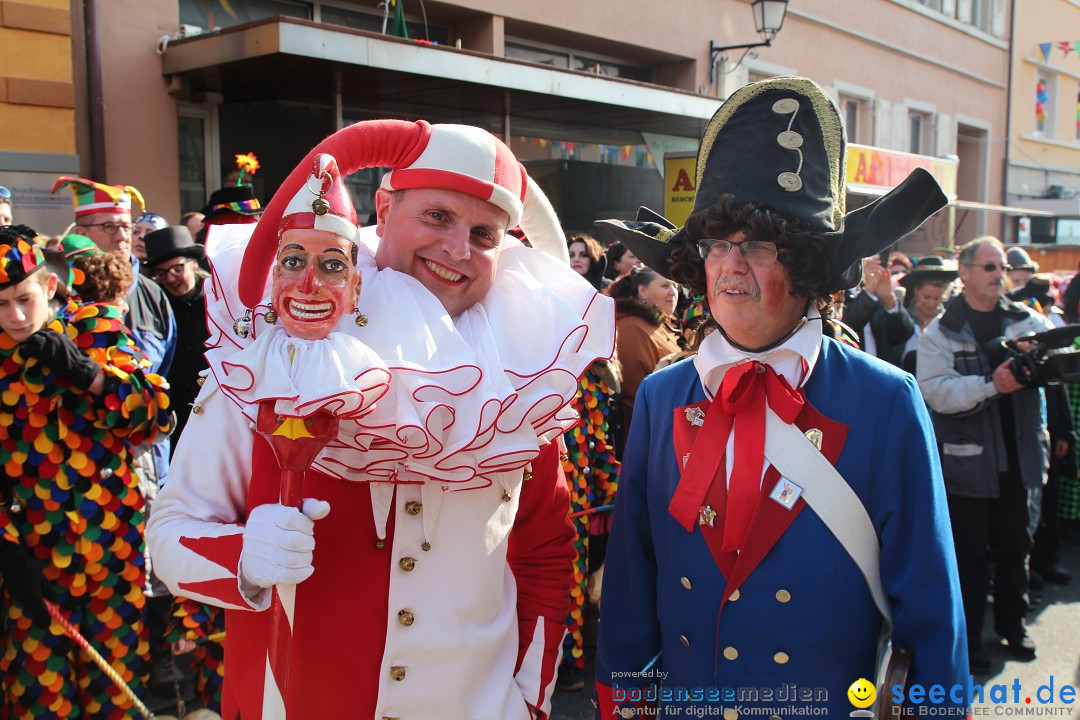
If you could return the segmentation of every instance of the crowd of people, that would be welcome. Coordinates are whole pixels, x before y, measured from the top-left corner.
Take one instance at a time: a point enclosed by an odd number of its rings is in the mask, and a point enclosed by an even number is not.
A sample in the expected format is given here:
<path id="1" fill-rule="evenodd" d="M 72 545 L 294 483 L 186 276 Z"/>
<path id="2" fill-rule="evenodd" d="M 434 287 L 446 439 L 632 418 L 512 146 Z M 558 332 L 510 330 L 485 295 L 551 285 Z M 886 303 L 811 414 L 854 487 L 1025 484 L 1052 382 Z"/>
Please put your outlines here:
<path id="1" fill-rule="evenodd" d="M 888 249 L 941 206 L 940 188 L 921 170 L 868 208 L 845 212 L 841 119 L 821 89 L 805 79 L 782 77 L 735 92 L 712 120 L 699 155 L 696 206 L 682 229 L 643 208 L 635 221 L 602 221 L 594 232 L 564 233 L 540 188 L 501 140 L 470 126 L 368 120 L 346 128 L 314 147 L 263 208 L 243 173 L 175 223 L 147 210 L 138 189 L 61 176 L 53 188 L 72 191 L 74 223 L 55 237 L 19 224 L 17 198 L 0 186 L 0 448 L 4 464 L 0 529 L 0 718 L 132 718 L 167 707 L 184 717 L 420 717 L 547 718 L 553 689 L 582 691 L 587 654 L 596 653 L 596 689 L 601 715 L 707 702 L 681 689 L 771 684 L 777 666 L 790 665 L 784 681 L 831 689 L 824 705 L 845 713 L 850 680 L 872 675 L 882 637 L 913 652 L 913 681 L 945 685 L 991 669 L 983 625 L 989 593 L 994 630 L 1014 658 L 1033 660 L 1037 651 L 1024 626 L 1032 589 L 1073 580 L 1060 561 L 1063 545 L 1080 543 L 1080 485 L 1075 428 L 1080 419 L 1080 381 L 1047 384 L 1016 339 L 1078 321 L 1080 285 L 1044 274 L 1024 251 L 987 236 L 916 259 Z M 390 167 L 377 194 L 374 226 L 360 224 L 342 178 L 367 167 Z"/>

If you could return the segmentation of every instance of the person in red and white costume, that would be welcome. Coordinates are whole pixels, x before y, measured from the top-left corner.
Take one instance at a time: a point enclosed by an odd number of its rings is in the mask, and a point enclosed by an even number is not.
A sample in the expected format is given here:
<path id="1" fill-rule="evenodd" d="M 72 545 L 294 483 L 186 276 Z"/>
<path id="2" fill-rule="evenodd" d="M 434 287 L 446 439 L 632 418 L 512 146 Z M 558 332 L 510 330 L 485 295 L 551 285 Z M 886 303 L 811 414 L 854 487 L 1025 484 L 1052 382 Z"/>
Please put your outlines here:
<path id="1" fill-rule="evenodd" d="M 210 371 L 176 454 L 168 486 L 159 496 L 147 530 L 156 570 L 175 592 L 228 608 L 223 717 L 351 717 L 521 720 L 547 717 L 572 583 L 573 531 L 567 519 L 569 500 L 555 440 L 575 419 L 568 407 L 585 367 L 614 350 L 614 312 L 611 303 L 569 268 L 561 227 L 545 197 L 504 143 L 477 127 L 385 120 L 350 125 L 319 144 L 288 177 L 257 225 L 217 228 L 207 242 L 214 272 L 207 295 Z M 305 475 L 302 511 L 279 504 L 279 466 L 267 442 L 253 431 L 259 402 L 273 402 L 280 416 L 303 416 L 319 408 L 338 416 L 339 430 Z M 273 586 L 296 582 L 287 693 L 276 694 L 266 657 Z M 378 225 L 360 230 L 340 176 L 367 167 L 390 167 L 377 196 Z M 324 294 L 316 278 L 291 284 L 281 279 L 301 267 L 319 268 L 333 251 L 360 274 L 358 299 L 346 285 Z M 505 232 L 520 225 L 532 249 Z"/>

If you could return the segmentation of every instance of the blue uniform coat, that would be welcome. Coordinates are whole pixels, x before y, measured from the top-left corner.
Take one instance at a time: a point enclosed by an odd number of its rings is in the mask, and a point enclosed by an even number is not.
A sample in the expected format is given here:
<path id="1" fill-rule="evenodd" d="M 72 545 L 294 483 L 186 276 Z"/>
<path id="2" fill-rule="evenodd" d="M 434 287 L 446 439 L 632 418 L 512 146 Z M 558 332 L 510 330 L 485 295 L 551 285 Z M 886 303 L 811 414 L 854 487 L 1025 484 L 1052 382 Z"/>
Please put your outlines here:
<path id="1" fill-rule="evenodd" d="M 853 709 L 846 692 L 857 678 L 874 678 L 881 619 L 858 567 L 818 517 L 801 499 L 791 511 L 767 497 L 779 477 L 772 468 L 763 481 L 763 494 L 737 563 L 711 552 L 704 534 L 717 530 L 696 524 L 688 533 L 667 511 L 681 472 L 673 442 L 674 422 L 689 422 L 681 408 L 706 399 L 694 362 L 683 361 L 646 378 L 639 390 L 623 466 L 606 563 L 597 662 L 598 691 L 604 715 L 613 708 L 606 698 L 636 700 L 638 688 L 650 699 L 660 679 L 660 704 L 672 709 L 668 715 L 688 716 L 684 706 L 722 708 L 728 720 L 752 707 L 776 709 L 782 718 L 794 707 L 824 709 L 830 717 L 846 717 Z M 941 685 L 945 696 L 938 706 L 962 708 L 969 681 L 962 605 L 941 471 L 929 418 L 913 377 L 861 352 L 824 337 L 819 358 L 804 388 L 808 403 L 795 425 L 823 430 L 823 450 L 862 501 L 879 537 L 882 584 L 892 604 L 893 642 L 915 650 L 909 685 Z M 948 697 L 955 684 L 964 689 Z"/>

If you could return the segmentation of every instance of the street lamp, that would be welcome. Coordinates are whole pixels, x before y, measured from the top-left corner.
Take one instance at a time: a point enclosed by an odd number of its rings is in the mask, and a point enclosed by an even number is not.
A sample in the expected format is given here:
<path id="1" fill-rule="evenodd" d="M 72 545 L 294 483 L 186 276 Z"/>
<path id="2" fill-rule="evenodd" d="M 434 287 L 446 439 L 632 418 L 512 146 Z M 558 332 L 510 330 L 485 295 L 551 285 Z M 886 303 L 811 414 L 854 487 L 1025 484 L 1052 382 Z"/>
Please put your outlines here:
<path id="1" fill-rule="evenodd" d="M 756 30 L 762 38 L 762 42 L 746 44 L 723 46 L 716 46 L 714 41 L 710 41 L 710 72 L 709 77 L 710 85 L 714 83 L 717 56 L 725 51 L 737 49 L 744 49 L 743 58 L 751 48 L 770 46 L 773 40 L 782 27 L 787 10 L 788 0 L 753 0 L 752 7 Z"/>

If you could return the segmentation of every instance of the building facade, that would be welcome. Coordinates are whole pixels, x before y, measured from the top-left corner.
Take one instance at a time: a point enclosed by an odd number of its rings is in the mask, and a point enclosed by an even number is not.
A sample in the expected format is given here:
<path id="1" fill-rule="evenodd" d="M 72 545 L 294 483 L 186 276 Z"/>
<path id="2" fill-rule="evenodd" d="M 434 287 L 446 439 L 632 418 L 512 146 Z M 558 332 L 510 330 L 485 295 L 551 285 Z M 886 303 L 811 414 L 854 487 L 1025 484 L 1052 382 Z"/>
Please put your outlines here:
<path id="1" fill-rule="evenodd" d="M 914 253 L 986 232 L 1006 235 L 1012 225 L 986 207 L 1003 204 L 1009 75 L 1009 1 L 998 0 L 793 0 L 771 46 L 711 54 L 710 41 L 719 46 L 758 42 L 749 0 L 693 0 L 661 4 L 630 0 L 575 1 L 473 0 L 466 2 L 401 0 L 390 8 L 365 0 L 49 0 L 70 10 L 72 65 L 77 86 L 72 137 L 82 173 L 108 182 L 139 186 L 152 210 L 175 220 L 183 211 L 197 210 L 230 171 L 234 154 L 255 152 L 263 167 L 255 177 L 256 190 L 265 201 L 311 145 L 345 124 L 369 118 L 392 117 L 482 125 L 507 141 L 548 193 L 568 230 L 588 230 L 598 217 L 631 217 L 639 205 L 664 208 L 664 156 L 695 150 L 701 131 L 724 97 L 746 82 L 782 73 L 809 76 L 825 87 L 841 105 L 851 141 L 875 150 L 888 163 L 954 166 L 956 204 L 907 241 Z M 349 181 L 361 218 L 374 209 L 372 197 L 382 170 L 355 173 Z M 887 185 L 862 184 L 848 202 L 853 207 L 886 190 Z"/>
<path id="2" fill-rule="evenodd" d="M 1075 0 L 1025 0 L 1023 13 L 1017 13 L 1014 31 L 1010 128 L 1007 152 L 1008 172 L 1008 198 L 1011 203 L 1048 212 L 1049 216 L 1031 216 L 1017 239 L 1023 242 L 1069 244 L 1080 244 L 1080 3 Z"/>

